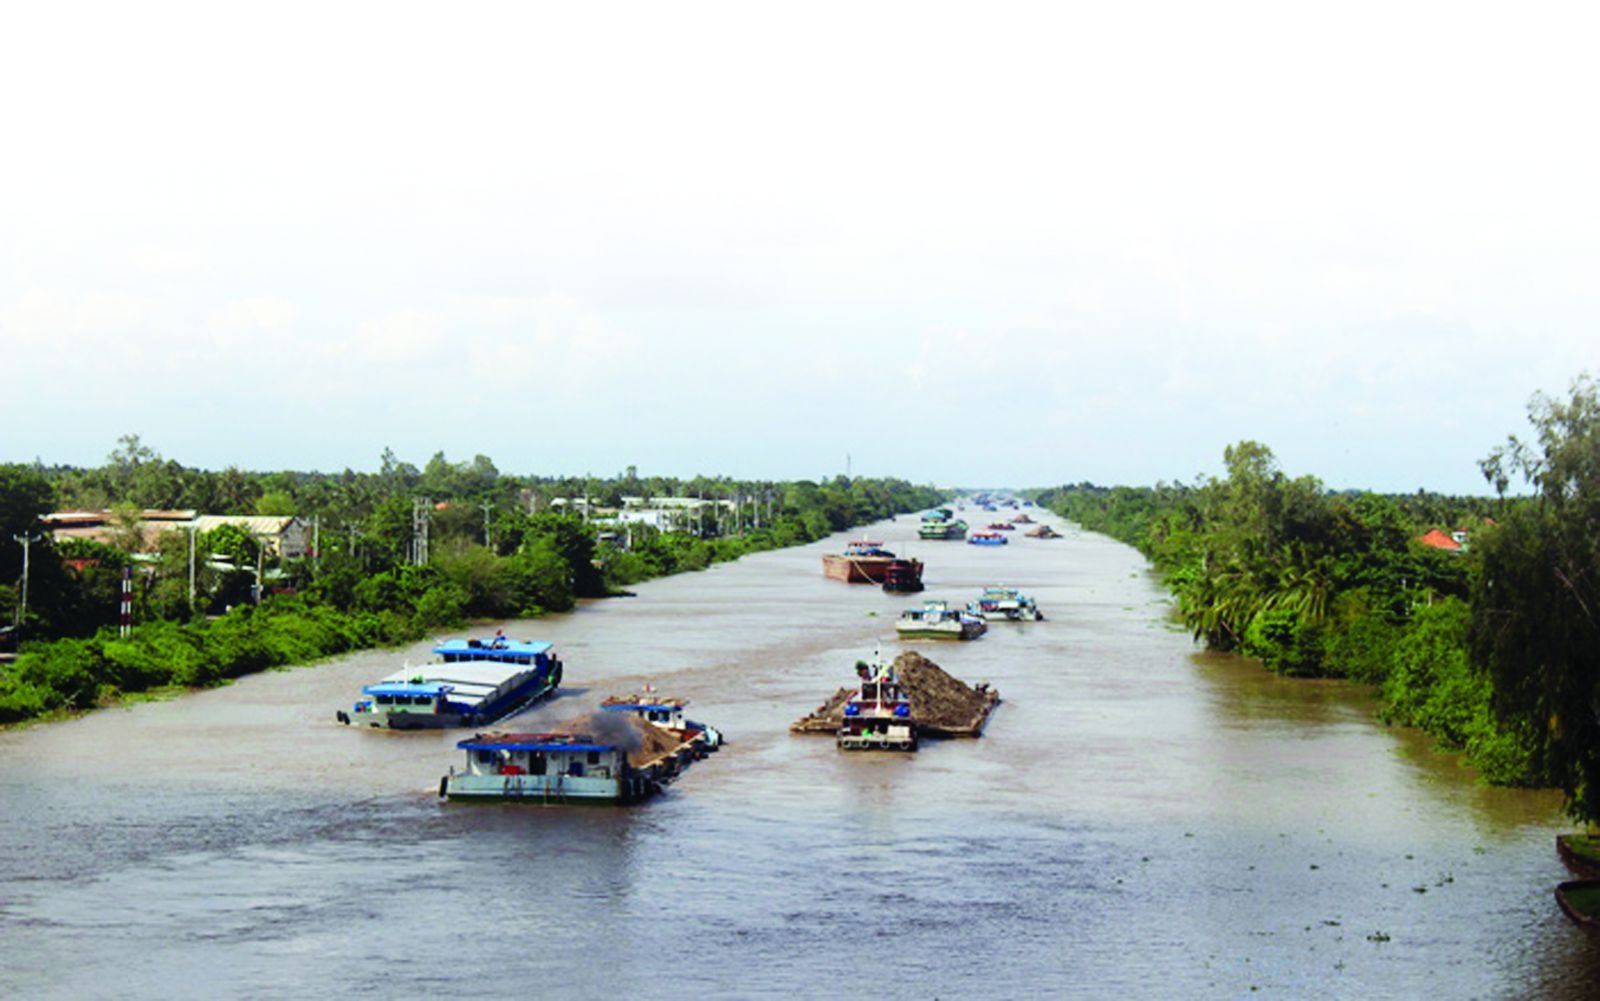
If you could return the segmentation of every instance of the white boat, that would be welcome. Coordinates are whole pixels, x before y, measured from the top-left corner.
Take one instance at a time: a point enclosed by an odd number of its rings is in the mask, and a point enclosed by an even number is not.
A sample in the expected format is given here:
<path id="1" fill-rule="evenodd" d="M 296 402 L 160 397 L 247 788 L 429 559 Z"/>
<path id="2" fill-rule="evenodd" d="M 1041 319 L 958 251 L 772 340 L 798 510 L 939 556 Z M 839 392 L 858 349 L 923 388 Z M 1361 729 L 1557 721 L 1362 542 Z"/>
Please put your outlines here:
<path id="1" fill-rule="evenodd" d="M 627 713 L 642 721 L 669 730 L 704 751 L 715 751 L 723 745 L 724 739 L 720 731 L 706 724 L 688 719 L 685 714 L 687 699 L 662 697 L 648 691 L 625 697 L 612 696 L 601 702 L 600 707 L 604 711 Z"/>
<path id="2" fill-rule="evenodd" d="M 1039 611 L 1034 599 L 1011 587 L 993 586 L 985 588 L 979 599 L 968 603 L 967 611 L 972 614 L 981 615 L 987 622 L 1002 619 L 1010 621 L 1041 621 L 1044 617 Z"/>
<path id="3" fill-rule="evenodd" d="M 354 703 L 351 712 L 336 711 L 338 722 L 369 727 L 406 730 L 489 725 L 552 693 L 561 683 L 563 666 L 549 642 L 508 640 L 498 635 L 490 640 L 452 639 L 433 649 L 439 661 L 418 667 L 407 667 L 363 688 L 363 697 Z"/>
<path id="4" fill-rule="evenodd" d="M 897 750 L 914 751 L 918 748 L 915 727 L 911 717 L 911 705 L 892 668 L 881 664 L 872 665 L 861 662 L 856 665 L 861 685 L 846 701 L 841 722 L 836 736 L 836 744 L 841 750 Z"/>
<path id="5" fill-rule="evenodd" d="M 983 617 L 952 609 L 945 600 L 928 600 L 919 608 L 908 609 L 903 612 L 896 624 L 897 632 L 901 639 L 918 638 L 944 638 L 965 640 L 976 638 L 986 631 L 987 626 Z"/>

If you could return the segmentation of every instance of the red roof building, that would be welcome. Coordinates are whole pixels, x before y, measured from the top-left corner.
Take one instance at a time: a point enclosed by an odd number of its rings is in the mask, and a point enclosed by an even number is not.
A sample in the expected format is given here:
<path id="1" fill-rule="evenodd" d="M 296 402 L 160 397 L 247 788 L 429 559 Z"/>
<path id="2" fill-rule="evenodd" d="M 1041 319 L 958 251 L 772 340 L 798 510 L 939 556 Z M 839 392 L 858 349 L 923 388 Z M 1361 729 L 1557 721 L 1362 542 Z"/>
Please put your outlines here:
<path id="1" fill-rule="evenodd" d="M 1417 539 L 1421 544 L 1443 550 L 1454 552 L 1460 552 L 1463 548 L 1461 543 L 1436 527 Z"/>

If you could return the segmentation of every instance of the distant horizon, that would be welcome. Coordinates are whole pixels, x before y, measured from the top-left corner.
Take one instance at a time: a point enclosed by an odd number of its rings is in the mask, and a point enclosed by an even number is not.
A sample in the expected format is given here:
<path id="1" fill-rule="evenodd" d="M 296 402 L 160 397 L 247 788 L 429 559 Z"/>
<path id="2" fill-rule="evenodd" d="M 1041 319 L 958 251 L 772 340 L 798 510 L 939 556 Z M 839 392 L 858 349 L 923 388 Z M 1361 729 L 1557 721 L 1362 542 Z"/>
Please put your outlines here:
<path id="1" fill-rule="evenodd" d="M 687 481 L 699 478 L 743 482 L 827 482 L 847 475 L 843 469 L 820 476 L 792 475 L 739 477 L 725 472 L 704 471 L 686 474 L 654 471 L 632 462 L 613 472 L 533 472 L 505 469 L 491 454 L 475 453 L 469 456 L 444 458 L 453 465 L 471 462 L 478 454 L 490 458 L 500 476 L 546 480 L 583 479 L 610 482 L 626 477 L 627 465 L 635 466 L 637 479 L 661 478 Z M 1085 483 L 1102 488 L 1129 487 L 1194 486 L 1200 477 L 1226 477 L 1219 455 L 1217 470 L 1199 473 L 1185 479 L 1161 478 L 1142 483 L 1098 481 L 1087 477 L 1070 477 L 1061 481 L 1017 484 L 963 484 L 920 479 L 895 472 L 855 472 L 848 474 L 851 479 L 898 479 L 917 485 L 966 494 L 987 491 L 1015 492 L 1070 487 Z M 257 467 L 232 463 L 219 466 L 196 465 L 162 453 L 160 449 L 141 439 L 142 444 L 156 452 L 162 462 L 174 461 L 184 468 L 213 474 L 232 468 L 253 476 L 287 473 L 337 477 L 347 471 L 360 475 L 380 475 L 381 462 L 366 470 L 350 464 L 336 468 Z M 1328 493 L 1370 493 L 1398 496 L 1422 492 L 1446 496 L 1492 498 L 1498 495 L 1487 487 L 1481 492 L 1452 492 L 1424 487 L 1394 490 L 1331 485 L 1311 471 L 1297 471 L 1284 468 L 1280 458 L 1278 468 L 1290 480 L 1312 475 Z M 107 466 L 109 453 L 95 463 L 53 462 L 37 457 L 24 460 L 0 459 L 0 463 L 50 469 L 90 470 Z M 396 451 L 395 459 L 422 471 L 433 454 L 418 461 Z M 1526 493 L 1515 482 L 1507 492 L 1507 497 Z"/>

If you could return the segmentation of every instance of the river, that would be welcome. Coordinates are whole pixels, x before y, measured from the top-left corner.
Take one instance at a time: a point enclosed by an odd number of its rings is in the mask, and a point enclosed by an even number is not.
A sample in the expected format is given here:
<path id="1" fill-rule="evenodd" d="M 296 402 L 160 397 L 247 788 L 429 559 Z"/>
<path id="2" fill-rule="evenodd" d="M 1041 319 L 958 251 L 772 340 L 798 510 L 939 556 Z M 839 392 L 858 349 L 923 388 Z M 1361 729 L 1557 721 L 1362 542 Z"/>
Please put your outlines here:
<path id="1" fill-rule="evenodd" d="M 34 998 L 453 994 L 488 998 L 844 995 L 878 997 L 1585 997 L 1600 983 L 1600 947 L 1559 913 L 1551 890 L 1565 875 L 1552 846 L 1563 824 L 1557 795 L 1490 789 L 1421 736 L 1375 723 L 1368 695 L 1344 683 L 1279 679 L 1239 658 L 1202 654 L 1168 621 L 1164 594 L 1135 550 L 1054 521 L 1067 537 L 992 548 L 916 540 L 912 517 L 871 531 L 927 562 L 928 596 L 965 602 L 987 583 L 1012 583 L 1037 597 L 1047 622 L 996 625 L 977 642 L 914 645 L 959 678 L 993 683 L 1005 699 L 980 741 L 927 742 L 916 755 L 840 754 L 828 738 L 790 736 L 785 727 L 850 678 L 855 660 L 898 650 L 892 619 L 914 599 L 823 579 L 819 555 L 842 548 L 843 537 L 638 586 L 636 596 L 589 603 L 573 614 L 505 625 L 509 636 L 553 640 L 567 665 L 561 697 L 517 721 L 521 730 L 575 715 L 644 683 L 693 700 L 691 715 L 722 728 L 731 743 L 648 804 L 620 809 L 443 804 L 435 793 L 463 735 L 362 732 L 333 722 L 364 682 L 427 655 L 428 643 L 243 679 L 228 687 L 0 735 L 0 996 Z"/>

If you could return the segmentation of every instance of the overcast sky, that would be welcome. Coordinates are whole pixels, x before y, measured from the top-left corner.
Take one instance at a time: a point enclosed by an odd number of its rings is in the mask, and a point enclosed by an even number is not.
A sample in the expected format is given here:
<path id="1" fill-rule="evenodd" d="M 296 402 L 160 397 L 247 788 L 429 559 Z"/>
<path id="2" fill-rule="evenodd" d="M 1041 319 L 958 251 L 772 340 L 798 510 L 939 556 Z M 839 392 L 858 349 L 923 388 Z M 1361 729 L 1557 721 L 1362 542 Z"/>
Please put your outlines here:
<path id="1" fill-rule="evenodd" d="M 1269 444 L 1284 470 L 1338 487 L 1486 493 L 1476 461 L 1524 424 L 1528 397 L 1600 368 L 1600 147 L 1597 18 L 1578 5 L 1188 3 L 878 4 L 852 3 L 7 5 L 0 33 L 0 460 L 99 465 L 126 432 L 186 466 L 374 470 L 385 446 L 412 463 L 489 455 L 503 472 L 818 477 L 846 471 L 958 485 L 1146 484 L 1220 471 L 1223 447 L 1246 437 Z"/>

